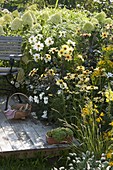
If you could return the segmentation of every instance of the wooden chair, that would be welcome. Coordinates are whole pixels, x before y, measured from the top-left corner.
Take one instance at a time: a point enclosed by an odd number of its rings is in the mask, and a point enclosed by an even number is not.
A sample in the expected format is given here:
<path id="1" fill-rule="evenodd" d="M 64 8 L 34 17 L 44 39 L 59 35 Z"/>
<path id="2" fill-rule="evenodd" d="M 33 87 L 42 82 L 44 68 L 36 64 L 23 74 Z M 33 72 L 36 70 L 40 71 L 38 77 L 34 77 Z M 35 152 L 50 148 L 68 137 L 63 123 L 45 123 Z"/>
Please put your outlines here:
<path id="1" fill-rule="evenodd" d="M 5 79 L 10 86 L 10 88 L 5 85 L 4 82 L 5 81 L 0 81 L 1 85 L 1 86 L 0 90 L 6 94 L 7 94 L 7 97 L 5 109 L 7 109 L 7 105 L 8 99 L 10 94 L 16 91 L 17 91 L 17 89 L 15 85 L 17 77 L 18 72 L 19 70 L 19 66 L 20 60 L 22 56 L 21 47 L 22 41 L 22 37 L 18 36 L 0 36 L 0 60 L 2 67 L 0 67 L 0 76 L 1 78 L 5 77 Z M 13 83 L 10 82 L 13 81 Z"/>

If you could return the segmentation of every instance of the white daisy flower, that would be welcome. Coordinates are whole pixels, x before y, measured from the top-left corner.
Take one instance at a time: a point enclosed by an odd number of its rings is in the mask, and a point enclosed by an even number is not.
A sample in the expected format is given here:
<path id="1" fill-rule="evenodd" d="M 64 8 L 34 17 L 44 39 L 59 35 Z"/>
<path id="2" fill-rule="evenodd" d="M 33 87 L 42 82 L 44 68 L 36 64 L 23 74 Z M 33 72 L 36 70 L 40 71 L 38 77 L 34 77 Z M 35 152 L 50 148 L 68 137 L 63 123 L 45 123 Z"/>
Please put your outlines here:
<path id="1" fill-rule="evenodd" d="M 68 45 L 72 45 L 74 47 L 75 46 L 75 42 L 73 42 L 73 41 L 69 39 L 67 42 Z"/>
<path id="2" fill-rule="evenodd" d="M 30 49 L 29 52 L 32 56 L 33 54 L 32 49 Z"/>
<path id="3" fill-rule="evenodd" d="M 54 42 L 51 37 L 48 37 L 45 41 L 46 46 L 48 46 L 48 47 L 53 44 L 54 44 Z"/>
<path id="4" fill-rule="evenodd" d="M 40 54 L 34 54 L 33 57 L 34 55 L 34 60 L 37 62 L 40 58 Z"/>
<path id="5" fill-rule="evenodd" d="M 48 104 L 48 97 L 46 95 L 44 98 L 44 104 Z"/>
<path id="6" fill-rule="evenodd" d="M 28 40 L 30 44 L 36 43 L 37 39 L 33 34 Z"/>
<path id="7" fill-rule="evenodd" d="M 42 34 L 38 34 L 37 36 L 40 41 L 43 37 L 43 35 Z"/>
<path id="8" fill-rule="evenodd" d="M 33 49 L 37 50 L 35 51 L 39 51 L 43 50 L 44 46 L 44 44 L 39 41 L 33 45 Z"/>
<path id="9" fill-rule="evenodd" d="M 33 102 L 33 97 L 31 96 L 29 96 L 29 101 L 32 102 Z"/>
<path id="10" fill-rule="evenodd" d="M 66 35 L 66 31 L 59 31 L 59 37 L 65 37 Z"/>
<path id="11" fill-rule="evenodd" d="M 42 98 L 45 93 L 43 92 L 42 91 L 39 95 L 40 100 L 42 100 Z"/>
<path id="12" fill-rule="evenodd" d="M 47 119 L 47 111 L 45 111 L 47 110 L 43 111 L 43 115 L 40 117 Z"/>
<path id="13" fill-rule="evenodd" d="M 34 99 L 35 103 L 39 104 L 39 100 L 38 96 L 34 96 Z"/>

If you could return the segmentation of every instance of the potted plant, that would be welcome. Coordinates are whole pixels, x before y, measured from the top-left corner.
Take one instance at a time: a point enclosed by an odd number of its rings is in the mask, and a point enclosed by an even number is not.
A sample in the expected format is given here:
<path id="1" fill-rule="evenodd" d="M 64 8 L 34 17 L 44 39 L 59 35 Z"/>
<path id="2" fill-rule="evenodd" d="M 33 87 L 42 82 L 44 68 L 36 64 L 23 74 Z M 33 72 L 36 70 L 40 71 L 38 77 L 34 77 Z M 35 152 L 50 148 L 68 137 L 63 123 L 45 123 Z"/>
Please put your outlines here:
<path id="1" fill-rule="evenodd" d="M 46 139 L 48 144 L 63 144 L 67 143 L 68 144 L 72 142 L 73 138 L 73 131 L 69 128 L 65 127 L 67 128 L 63 127 L 60 127 L 53 129 L 47 132 L 46 135 Z"/>

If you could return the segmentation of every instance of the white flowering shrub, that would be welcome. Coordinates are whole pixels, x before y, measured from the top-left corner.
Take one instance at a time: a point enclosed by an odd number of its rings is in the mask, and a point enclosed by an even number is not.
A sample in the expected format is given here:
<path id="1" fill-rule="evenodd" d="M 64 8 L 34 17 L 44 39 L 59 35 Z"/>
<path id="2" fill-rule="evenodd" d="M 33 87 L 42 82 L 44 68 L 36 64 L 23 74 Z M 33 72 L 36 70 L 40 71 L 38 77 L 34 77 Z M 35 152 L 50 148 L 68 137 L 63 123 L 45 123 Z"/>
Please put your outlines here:
<path id="1" fill-rule="evenodd" d="M 102 154 L 100 158 L 100 159 L 97 160 L 94 155 L 95 154 L 88 152 L 90 151 L 86 151 L 86 153 L 82 153 L 79 157 L 76 153 L 69 153 L 68 157 L 67 158 L 65 166 L 64 166 L 57 168 L 55 167 L 51 170 L 110 170 L 111 168 L 111 166 L 109 166 L 109 162 L 106 159 L 105 154 Z"/>

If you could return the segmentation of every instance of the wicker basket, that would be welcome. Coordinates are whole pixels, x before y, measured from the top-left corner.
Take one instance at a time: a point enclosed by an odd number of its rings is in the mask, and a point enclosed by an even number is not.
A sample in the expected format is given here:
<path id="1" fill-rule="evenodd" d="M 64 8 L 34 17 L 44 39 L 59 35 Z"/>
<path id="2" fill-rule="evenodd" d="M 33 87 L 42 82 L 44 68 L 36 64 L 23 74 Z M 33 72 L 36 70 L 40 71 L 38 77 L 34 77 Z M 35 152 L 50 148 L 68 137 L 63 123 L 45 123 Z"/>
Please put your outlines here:
<path id="1" fill-rule="evenodd" d="M 28 98 L 25 94 L 21 93 L 16 93 L 12 94 L 9 98 L 8 103 L 8 109 L 4 112 L 7 118 L 10 119 L 25 119 L 31 112 L 31 106 L 30 102 Z"/>

